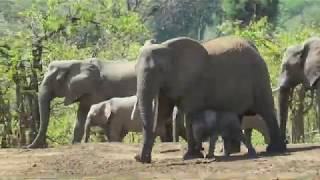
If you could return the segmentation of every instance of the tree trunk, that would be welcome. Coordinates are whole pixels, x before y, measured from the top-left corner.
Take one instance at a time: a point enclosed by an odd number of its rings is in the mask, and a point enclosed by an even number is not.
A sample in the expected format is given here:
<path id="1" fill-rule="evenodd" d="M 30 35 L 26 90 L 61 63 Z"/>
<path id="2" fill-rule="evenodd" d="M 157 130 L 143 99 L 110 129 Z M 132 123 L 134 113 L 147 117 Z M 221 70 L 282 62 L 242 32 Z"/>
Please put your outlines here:
<path id="1" fill-rule="evenodd" d="M 299 87 L 297 90 L 297 95 L 298 95 L 297 99 L 297 103 L 294 103 L 292 110 L 292 141 L 293 143 L 297 143 L 304 142 L 304 122 L 303 118 L 304 112 L 304 105 L 305 93 L 305 89 L 302 85 L 300 89 Z"/>
<path id="2" fill-rule="evenodd" d="M 21 91 L 22 90 L 21 83 L 22 83 L 21 78 L 23 77 L 18 74 L 17 73 L 15 78 L 16 88 L 16 101 L 17 111 L 19 122 L 19 142 L 20 146 L 22 146 L 26 144 L 25 129 L 26 129 L 25 118 L 25 113 L 26 115 L 24 103 L 23 99 L 24 99 L 23 95 Z"/>
<path id="3" fill-rule="evenodd" d="M 2 87 L 1 85 L 0 87 L 0 124 L 3 124 L 3 129 L 1 141 L 1 148 L 5 148 L 9 147 L 8 145 L 8 141 L 7 136 L 12 134 L 11 122 L 12 118 L 11 112 L 10 109 L 10 101 L 5 99 L 5 95 L 6 93 Z"/>
<path id="4" fill-rule="evenodd" d="M 38 97 L 37 93 L 39 92 L 38 88 L 38 84 L 39 80 L 38 79 L 37 70 L 42 72 L 42 67 L 41 63 L 43 48 L 42 41 L 43 40 L 35 38 L 33 42 L 32 47 L 32 64 L 31 69 L 29 89 L 32 93 L 30 95 L 31 102 L 30 105 L 31 111 L 31 115 L 29 127 L 30 127 L 30 131 L 29 136 L 30 134 L 29 140 L 32 141 L 34 140 L 37 134 L 38 129 L 40 125 L 40 121 L 39 106 Z"/>

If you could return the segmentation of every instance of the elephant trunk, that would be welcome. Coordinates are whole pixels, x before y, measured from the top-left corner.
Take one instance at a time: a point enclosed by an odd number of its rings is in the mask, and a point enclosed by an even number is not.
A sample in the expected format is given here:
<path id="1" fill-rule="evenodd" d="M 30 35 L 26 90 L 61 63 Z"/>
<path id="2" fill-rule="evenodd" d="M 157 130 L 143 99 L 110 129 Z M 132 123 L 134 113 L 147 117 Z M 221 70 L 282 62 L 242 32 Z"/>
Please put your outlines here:
<path id="1" fill-rule="evenodd" d="M 85 143 L 87 143 L 89 141 L 90 135 L 91 122 L 91 118 L 87 118 L 85 125 Z"/>
<path id="2" fill-rule="evenodd" d="M 50 108 L 51 94 L 47 87 L 43 86 L 41 86 L 39 92 L 38 97 L 40 112 L 40 126 L 39 131 L 36 137 L 32 143 L 32 144 L 29 145 L 28 148 L 42 148 L 46 146 L 46 133 L 47 131 L 50 113 Z"/>
<path id="3" fill-rule="evenodd" d="M 279 97 L 278 101 L 279 105 L 279 115 L 278 115 L 280 123 L 280 129 L 281 137 L 284 139 L 286 139 L 286 125 L 288 117 L 288 112 L 289 98 L 290 98 L 292 93 L 292 89 L 287 87 L 281 86 L 280 89 Z"/>
<path id="4" fill-rule="evenodd" d="M 146 76 L 145 72 L 140 74 L 138 74 L 137 89 L 137 95 L 138 107 L 140 112 L 140 116 L 143 126 L 143 136 L 144 138 L 143 143 L 143 147 L 140 156 L 140 158 L 136 160 L 143 162 L 150 162 L 151 160 L 151 153 L 154 141 L 154 131 L 156 127 L 158 112 L 157 114 L 158 108 L 158 90 L 154 79 L 151 78 L 151 76 Z"/>

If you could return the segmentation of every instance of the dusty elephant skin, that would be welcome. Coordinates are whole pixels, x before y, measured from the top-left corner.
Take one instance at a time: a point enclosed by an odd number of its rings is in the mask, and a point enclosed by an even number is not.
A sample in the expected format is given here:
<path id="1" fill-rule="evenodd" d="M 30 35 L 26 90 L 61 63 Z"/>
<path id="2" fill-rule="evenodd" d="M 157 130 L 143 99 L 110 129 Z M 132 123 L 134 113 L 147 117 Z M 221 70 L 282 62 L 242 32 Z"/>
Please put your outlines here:
<path id="1" fill-rule="evenodd" d="M 186 114 L 186 119 L 188 146 L 188 150 L 184 157 L 186 159 L 200 157 L 200 150 L 195 143 L 191 132 L 190 115 L 194 112 L 205 109 L 217 109 L 217 110 L 234 112 L 240 115 L 244 115 L 250 112 L 261 115 L 266 122 L 270 133 L 270 143 L 266 150 L 274 152 L 284 151 L 286 147 L 283 139 L 280 139 L 280 133 L 274 111 L 274 105 L 268 70 L 264 61 L 254 47 L 252 47 L 248 41 L 234 37 L 224 37 L 209 41 L 201 45 L 197 41 L 187 38 L 182 37 L 169 40 L 159 44 L 148 44 L 141 49 L 136 68 L 137 74 L 137 88 L 138 104 L 142 121 L 144 125 L 144 140 L 142 149 L 139 155 L 136 156 L 136 160 L 145 163 L 151 162 L 151 154 L 154 141 L 152 129 L 154 121 L 152 115 L 152 103 L 154 98 L 159 97 L 159 115 L 166 112 L 171 112 L 174 104 Z"/>
<path id="2" fill-rule="evenodd" d="M 230 139 L 235 139 L 239 141 L 244 143 L 248 150 L 248 156 L 252 157 L 256 156 L 256 152 L 251 143 L 248 139 L 246 139 L 242 131 L 241 126 L 240 120 L 239 116 L 235 113 L 209 110 L 201 111 L 200 112 L 194 113 L 190 116 L 192 127 L 192 132 L 194 137 L 197 144 L 201 144 L 203 142 L 208 138 L 210 138 L 209 149 L 206 158 L 214 158 L 215 145 L 219 135 L 222 136 L 225 143 L 225 156 L 229 156 L 230 154 L 231 143 Z"/>
<path id="3" fill-rule="evenodd" d="M 74 136 L 72 142 L 76 143 L 80 142 L 83 136 L 86 117 L 91 105 L 114 97 L 122 97 L 136 94 L 136 77 L 134 69 L 135 62 L 106 62 L 94 59 L 79 61 L 81 60 L 55 61 L 50 63 L 49 67 L 39 88 L 39 95 L 38 95 L 40 111 L 40 128 L 38 134 L 33 143 L 28 146 L 28 148 L 38 148 L 45 147 L 46 141 L 46 136 L 50 115 L 50 104 L 51 100 L 57 97 L 64 97 L 64 104 L 68 105 L 79 101 L 79 108 L 77 114 L 77 119 L 74 130 Z"/>
<path id="4" fill-rule="evenodd" d="M 128 96 L 130 97 L 115 98 L 92 105 L 87 116 L 85 127 L 85 142 L 89 142 L 88 141 L 90 134 L 90 126 L 98 126 L 102 127 L 105 131 L 109 141 L 121 142 L 126 134 L 129 132 L 142 132 L 142 123 L 139 116 L 135 116 L 132 120 L 130 118 L 133 107 L 137 100 L 137 96 Z M 171 118 L 164 120 L 160 120 L 157 126 L 156 131 L 156 135 L 160 136 L 161 142 L 166 142 L 171 141 L 171 136 L 167 137 L 172 132 L 167 132 L 166 125 L 172 123 L 172 119 Z"/>
<path id="5" fill-rule="evenodd" d="M 278 102 L 280 125 L 280 129 L 282 138 L 286 138 L 286 125 L 288 117 L 288 108 L 289 100 L 292 94 L 294 88 L 299 84 L 303 84 L 306 88 L 311 89 L 315 89 L 316 93 L 317 101 L 317 106 L 320 107 L 320 84 L 318 80 L 320 75 L 320 38 L 315 37 L 306 40 L 302 45 L 296 45 L 288 47 L 284 55 L 281 69 L 281 73 L 279 79 L 279 88 L 276 90 L 279 90 L 279 98 Z M 320 108 L 318 108 L 319 113 L 320 112 Z"/>

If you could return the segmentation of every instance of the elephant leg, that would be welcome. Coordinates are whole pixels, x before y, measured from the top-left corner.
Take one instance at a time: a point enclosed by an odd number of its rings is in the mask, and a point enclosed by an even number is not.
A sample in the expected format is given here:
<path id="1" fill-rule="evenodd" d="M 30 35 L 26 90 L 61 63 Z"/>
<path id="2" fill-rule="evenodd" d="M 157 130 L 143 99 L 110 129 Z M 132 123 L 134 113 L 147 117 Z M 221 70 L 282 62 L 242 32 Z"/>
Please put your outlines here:
<path id="1" fill-rule="evenodd" d="M 201 152 L 201 146 L 202 148 L 201 142 L 196 142 L 193 136 L 192 129 L 192 125 L 191 121 L 190 114 L 187 114 L 186 117 L 186 129 L 188 145 L 188 149 L 186 153 L 184 154 L 183 159 L 185 160 L 197 158 L 202 158 L 204 157 L 202 153 Z"/>
<path id="2" fill-rule="evenodd" d="M 173 117 L 172 121 L 173 119 L 172 124 L 173 124 L 172 129 L 173 142 L 179 142 L 179 138 L 178 131 L 177 121 L 176 117 Z"/>
<path id="3" fill-rule="evenodd" d="M 159 124 L 156 131 L 156 136 L 157 134 L 160 138 L 161 142 L 168 142 L 168 132 L 166 127 L 164 126 L 166 125 Z"/>
<path id="4" fill-rule="evenodd" d="M 245 134 L 244 133 L 245 138 L 248 143 L 252 144 L 252 138 L 251 140 L 252 136 L 252 130 L 254 129 L 250 128 L 248 129 L 246 129 L 244 130 Z"/>
<path id="5" fill-rule="evenodd" d="M 90 126 L 88 127 L 86 127 L 85 132 L 86 130 L 85 135 L 85 143 L 88 143 L 90 138 Z"/>
<path id="6" fill-rule="evenodd" d="M 218 138 L 218 136 L 216 135 L 214 135 L 210 137 L 209 143 L 209 147 L 208 154 L 207 153 L 206 158 L 214 158 L 214 154 L 216 142 Z"/>
<path id="7" fill-rule="evenodd" d="M 241 144 L 239 140 L 237 139 L 232 138 L 228 140 L 228 143 L 230 143 L 230 147 L 229 151 L 232 155 L 232 153 L 237 153 L 241 151 L 241 147 L 240 149 Z M 225 141 L 224 142 L 225 144 Z"/>
<path id="8" fill-rule="evenodd" d="M 89 110 L 89 107 L 87 106 L 83 106 L 80 102 L 77 114 L 77 120 L 74 129 L 74 134 L 72 142 L 73 144 L 78 143 L 80 143 L 84 134 L 84 128 L 87 114 Z"/>
<path id="9" fill-rule="evenodd" d="M 224 156 L 228 157 L 229 156 L 230 156 L 232 146 L 231 141 L 231 139 L 234 139 L 230 137 L 223 137 L 224 143 Z"/>
<path id="10" fill-rule="evenodd" d="M 166 123 L 165 128 L 165 133 L 166 137 L 165 135 L 165 141 L 163 142 L 172 142 L 173 140 L 173 132 L 172 134 L 173 130 L 173 125 L 171 120 L 169 123 Z"/>
<path id="11" fill-rule="evenodd" d="M 254 157 L 256 156 L 256 152 L 253 146 L 252 145 L 251 141 L 242 133 L 242 130 L 239 130 L 239 136 L 238 136 L 240 141 L 243 142 L 243 143 L 246 147 L 248 149 L 248 153 L 249 157 Z M 252 128 L 251 131 L 252 133 Z"/>
<path id="12" fill-rule="evenodd" d="M 267 125 L 269 131 L 270 137 L 270 143 L 267 147 L 267 151 L 270 152 L 282 152 L 286 150 L 286 145 L 284 137 L 281 137 L 280 134 L 280 129 L 278 126 L 277 122 L 276 117 L 273 111 L 270 110 L 270 112 L 267 112 L 265 111 L 260 114 L 265 121 Z"/>
<path id="13" fill-rule="evenodd" d="M 114 131 L 110 132 L 110 133 L 108 138 L 109 142 L 121 142 L 123 137 L 124 137 L 121 132 L 117 132 Z"/>

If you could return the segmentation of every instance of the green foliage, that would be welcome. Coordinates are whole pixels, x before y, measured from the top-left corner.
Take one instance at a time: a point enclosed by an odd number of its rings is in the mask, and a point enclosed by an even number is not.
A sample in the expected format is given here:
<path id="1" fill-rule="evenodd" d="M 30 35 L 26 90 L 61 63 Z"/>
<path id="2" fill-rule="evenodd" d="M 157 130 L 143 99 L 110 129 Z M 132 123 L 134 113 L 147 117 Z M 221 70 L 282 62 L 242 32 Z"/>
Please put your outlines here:
<path id="1" fill-rule="evenodd" d="M 261 145 L 265 145 L 265 141 L 263 135 L 257 131 L 255 130 L 253 130 L 252 133 L 252 143 L 254 146 Z"/>
<path id="2" fill-rule="evenodd" d="M 71 140 L 73 133 L 73 129 L 74 123 L 76 119 L 76 106 L 73 106 L 67 110 L 62 107 L 61 102 L 62 101 L 55 101 L 52 107 L 56 106 L 55 107 L 51 112 L 52 113 L 51 118 L 49 125 L 48 134 L 47 132 L 48 142 L 50 146 L 53 146 L 69 144 Z"/>
<path id="3" fill-rule="evenodd" d="M 91 57 L 97 57 L 111 60 L 126 59 L 131 60 L 136 58 L 139 48 L 151 35 L 138 14 L 127 10 L 125 0 L 118 1 L 110 0 L 81 0 L 77 1 L 69 0 L 32 0 L 28 1 L 16 0 L 5 0 L 0 2 L 1 6 L 0 21 L 0 34 L 3 35 L 0 39 L 0 71 L 1 85 L 9 86 L 10 91 L 6 91 L 5 96 L 11 99 L 13 94 L 12 104 L 16 101 L 14 94 L 8 92 L 21 91 L 22 103 L 26 102 L 23 98 L 27 92 L 32 92 L 35 97 L 36 89 L 30 89 L 33 77 L 39 77 L 39 81 L 41 81 L 43 74 L 46 70 L 48 65 L 52 60 L 69 59 L 85 59 Z M 69 142 L 75 116 L 68 116 L 73 113 L 75 109 L 69 110 L 59 106 L 55 106 L 62 112 L 52 114 L 48 134 L 52 144 L 64 144 Z M 13 121 L 11 121 L 13 130 L 20 131 L 21 114 L 16 112 L 18 108 L 11 108 Z M 15 24 L 15 26 L 8 26 L 11 24 Z M 40 63 L 40 68 L 36 65 Z"/>
<path id="4" fill-rule="evenodd" d="M 161 42 L 168 39 L 173 38 L 177 36 L 186 36 L 201 40 L 203 37 L 203 32 L 205 27 L 213 23 L 212 15 L 214 11 L 220 8 L 218 5 L 219 1 L 215 0 L 185 0 L 181 1 L 175 0 L 174 1 L 170 0 L 151 0 L 146 3 L 142 13 L 146 20 L 146 23 L 153 32 L 156 39 Z"/>
<path id="5" fill-rule="evenodd" d="M 278 5 L 279 1 L 277 0 L 226 0 L 222 1 L 222 6 L 225 13 L 226 18 L 230 20 L 240 20 L 242 24 L 246 25 L 249 24 L 251 20 L 258 20 L 263 17 L 267 16 L 270 21 L 270 22 L 274 22 L 277 16 L 278 10 Z"/>
<path id="6" fill-rule="evenodd" d="M 296 28 L 301 26 L 302 25 L 310 25 L 319 27 L 320 25 L 320 18 L 318 14 L 320 10 L 319 1 L 317 0 L 280 0 L 280 8 L 279 6 L 280 12 L 280 16 L 278 17 L 279 21 L 278 26 L 288 31 L 294 30 Z"/>

